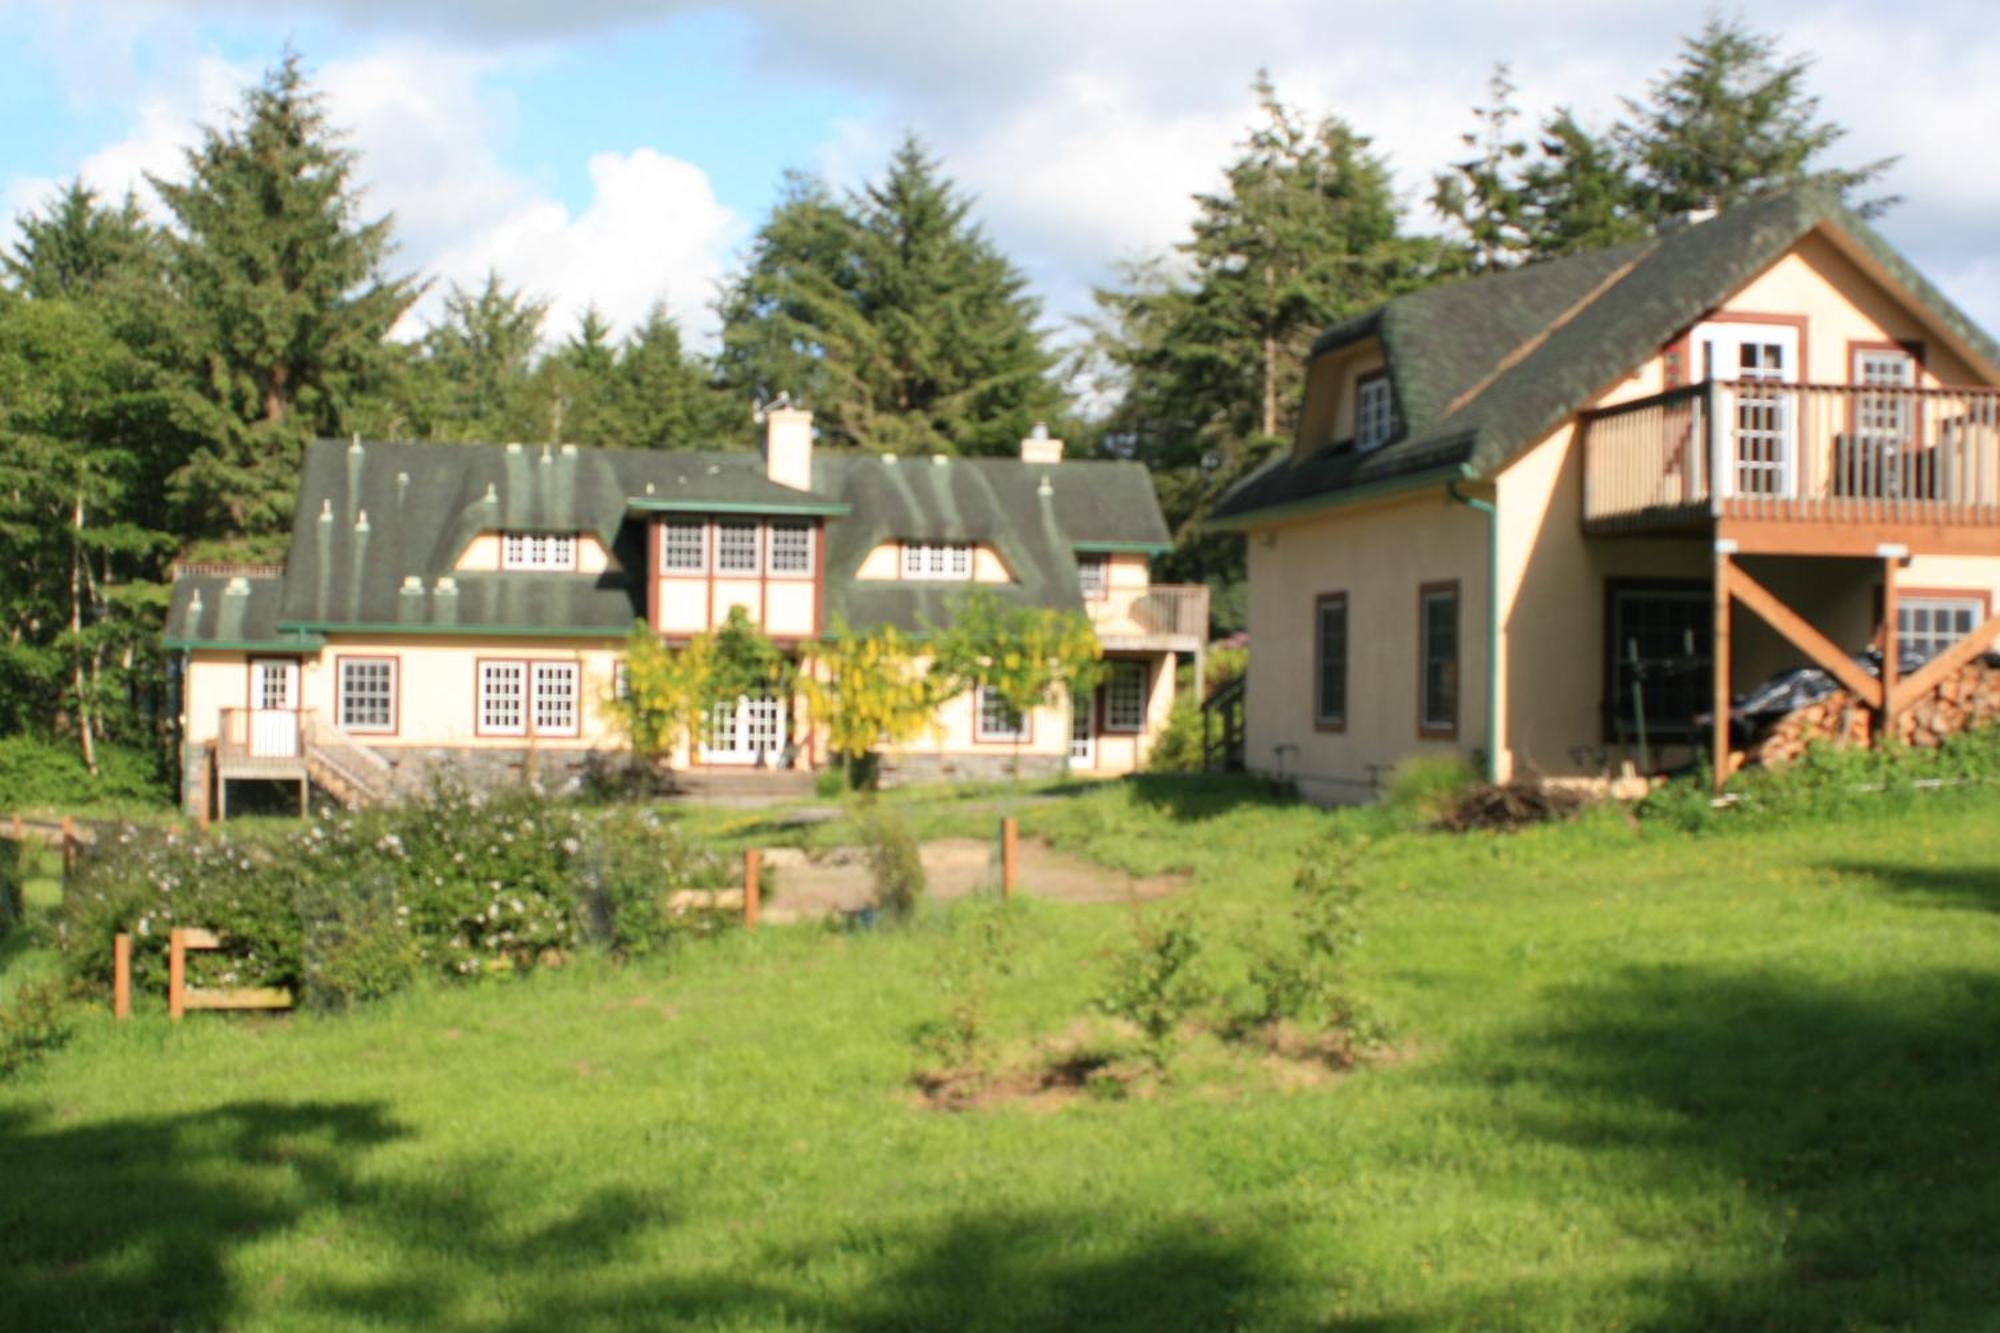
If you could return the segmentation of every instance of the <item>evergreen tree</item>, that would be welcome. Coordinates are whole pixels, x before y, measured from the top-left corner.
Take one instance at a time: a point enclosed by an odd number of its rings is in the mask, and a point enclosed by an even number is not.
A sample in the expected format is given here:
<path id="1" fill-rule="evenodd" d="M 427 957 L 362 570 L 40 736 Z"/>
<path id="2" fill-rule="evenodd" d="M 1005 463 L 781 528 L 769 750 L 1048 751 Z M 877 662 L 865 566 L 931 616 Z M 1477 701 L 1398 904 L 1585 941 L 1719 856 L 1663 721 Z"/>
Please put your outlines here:
<path id="1" fill-rule="evenodd" d="M 384 335 L 419 293 L 412 279 L 387 277 L 383 267 L 392 247 L 389 217 L 364 220 L 352 177 L 355 155 L 341 145 L 294 52 L 245 96 L 239 115 L 227 129 L 204 129 L 201 145 L 187 153 L 187 181 L 151 180 L 179 224 L 171 242 L 170 270 L 180 313 L 181 352 L 190 379 L 179 408 L 198 444 L 174 481 L 188 532 L 269 550 L 280 543 L 288 521 L 303 445 L 312 435 L 339 433 L 344 409 L 387 372 Z"/>
<path id="2" fill-rule="evenodd" d="M 412 372 L 411 411 L 419 435 L 432 439 L 462 441 L 525 441 L 542 439 L 549 420 L 540 407 L 534 376 L 541 329 L 549 304 L 505 285 L 497 272 L 490 270 L 477 292 L 454 284 L 445 293 L 442 318 L 423 336 Z"/>
<path id="3" fill-rule="evenodd" d="M 550 443 L 574 442 L 598 446 L 622 446 L 625 436 L 617 373 L 618 350 L 607 322 L 593 304 L 581 313 L 576 331 L 542 362 L 537 378 L 537 390 L 547 416 L 546 434 L 539 437 Z"/>
<path id="4" fill-rule="evenodd" d="M 129 192 L 117 208 L 100 206 L 95 192 L 78 180 L 73 181 L 40 213 L 24 214 L 18 221 L 21 236 L 11 255 L 0 256 L 0 268 L 20 294 L 30 299 L 133 298 L 133 284 L 156 282 L 162 273 L 162 239 L 158 231 L 146 222 Z"/>
<path id="5" fill-rule="evenodd" d="M 661 304 L 654 304 L 643 323 L 629 335 L 620 352 L 616 371 L 622 435 L 619 442 L 627 447 L 661 449 L 709 448 L 750 441 L 751 419 L 749 397 L 737 398 L 714 386 L 708 367 L 686 352 L 679 327 Z"/>
<path id="6" fill-rule="evenodd" d="M 1058 416 L 1065 404 L 1024 278 L 971 220 L 971 205 L 912 135 L 902 142 L 882 179 L 838 203 L 821 183 L 791 177 L 784 198 L 759 233 L 749 262 L 724 295 L 724 379 L 741 394 L 788 392 L 815 409 L 824 439 L 888 452 L 1011 452 L 1036 420 Z"/>
<path id="7" fill-rule="evenodd" d="M 1425 279 L 1436 259 L 1435 246 L 1403 235 L 1387 165 L 1352 128 L 1332 116 L 1313 121 L 1281 103 L 1266 76 L 1254 83 L 1263 115 L 1226 171 L 1223 191 L 1198 197 L 1192 237 L 1180 247 L 1189 276 L 1178 279 L 1159 261 L 1128 268 L 1122 287 L 1097 293 L 1102 312 L 1095 349 L 1121 397 L 1107 424 L 1108 447 L 1144 460 L 1153 472 L 1178 544 L 1166 572 L 1226 586 L 1241 578 L 1240 542 L 1196 534 L 1212 499 L 1293 434 L 1311 342 L 1325 326 Z"/>

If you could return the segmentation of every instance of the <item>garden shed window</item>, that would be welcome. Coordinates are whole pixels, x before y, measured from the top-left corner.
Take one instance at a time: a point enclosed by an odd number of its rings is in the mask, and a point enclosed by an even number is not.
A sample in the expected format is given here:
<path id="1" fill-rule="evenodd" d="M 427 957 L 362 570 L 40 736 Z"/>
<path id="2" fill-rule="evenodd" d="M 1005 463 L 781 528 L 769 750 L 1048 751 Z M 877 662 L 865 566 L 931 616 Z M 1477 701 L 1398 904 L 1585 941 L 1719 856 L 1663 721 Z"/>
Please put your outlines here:
<path id="1" fill-rule="evenodd" d="M 388 733 L 396 730 L 396 661 L 391 658 L 343 658 L 339 660 L 338 694 L 338 723 L 343 730 L 360 733 Z"/>
<path id="2" fill-rule="evenodd" d="M 1105 730 L 1112 732 L 1135 733 L 1142 730 L 1145 722 L 1147 689 L 1149 673 L 1146 662 L 1120 658 L 1109 663 L 1105 687 Z"/>

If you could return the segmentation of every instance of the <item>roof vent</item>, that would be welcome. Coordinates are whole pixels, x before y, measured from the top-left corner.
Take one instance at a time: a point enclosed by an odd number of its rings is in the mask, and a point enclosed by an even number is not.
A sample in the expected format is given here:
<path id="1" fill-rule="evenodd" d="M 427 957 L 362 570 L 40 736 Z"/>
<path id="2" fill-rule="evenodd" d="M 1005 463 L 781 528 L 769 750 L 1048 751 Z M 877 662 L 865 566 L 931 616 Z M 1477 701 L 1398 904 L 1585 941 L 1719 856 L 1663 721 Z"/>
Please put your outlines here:
<path id="1" fill-rule="evenodd" d="M 949 464 L 951 458 L 947 455 L 942 453 L 936 453 L 932 455 L 932 463 L 936 466 L 945 466 Z"/>
<path id="2" fill-rule="evenodd" d="M 410 482 L 410 477 L 408 471 L 399 471 L 397 475 L 398 499 L 399 503 L 405 498 Z"/>
<path id="3" fill-rule="evenodd" d="M 720 470 L 719 465 L 712 463 L 707 466 L 706 471 L 709 476 L 718 475 Z"/>
<path id="4" fill-rule="evenodd" d="M 886 453 L 879 456 L 885 465 L 895 465 L 898 461 L 898 455 L 891 453 Z"/>
<path id="5" fill-rule="evenodd" d="M 231 577 L 225 587 L 225 593 L 229 595 L 247 595 L 249 591 L 249 583 L 247 579 L 241 576 Z"/>
<path id="6" fill-rule="evenodd" d="M 192 617 L 198 617 L 204 609 L 200 590 L 197 586 L 193 591 L 188 608 L 188 614 Z"/>
<path id="7" fill-rule="evenodd" d="M 482 502 L 488 504 L 497 504 L 497 491 L 494 483 L 489 482 L 487 486 L 483 497 Z"/>
<path id="8" fill-rule="evenodd" d="M 1038 486 L 1038 494 L 1044 497 L 1052 496 L 1053 492 L 1053 486 L 1051 481 L 1046 473 L 1042 477 Z"/>
<path id="9" fill-rule="evenodd" d="M 578 450 L 578 446 L 574 443 L 565 443 L 560 446 L 560 452 L 566 456 L 573 456 L 577 454 Z"/>
<path id="10" fill-rule="evenodd" d="M 448 576 L 440 576 L 435 582 L 435 591 L 441 595 L 455 595 L 458 590 L 455 579 Z"/>
<path id="11" fill-rule="evenodd" d="M 508 441 L 504 447 L 506 452 L 510 454 L 517 454 L 521 452 L 523 448 L 522 444 L 517 441 Z"/>
<path id="12" fill-rule="evenodd" d="M 406 575 L 400 588 L 403 595 L 420 595 L 422 591 L 421 577 L 417 575 Z"/>
<path id="13" fill-rule="evenodd" d="M 366 509 L 358 511 L 354 526 L 356 532 L 368 532 L 370 527 Z"/>
<path id="14" fill-rule="evenodd" d="M 1065 446 L 1063 440 L 1051 438 L 1045 423 L 1037 421 L 1028 437 L 1021 440 L 1019 456 L 1022 462 L 1032 464 L 1056 464 L 1063 460 Z"/>
<path id="15" fill-rule="evenodd" d="M 333 521 L 333 514 L 330 499 L 323 500 L 322 507 L 319 518 L 321 522 L 329 522 Z"/>
<path id="16" fill-rule="evenodd" d="M 357 431 L 352 437 L 349 449 L 350 454 L 360 454 L 364 451 L 360 436 Z"/>
<path id="17" fill-rule="evenodd" d="M 650 481 L 646 483 L 645 494 L 652 495 L 656 493 L 656 484 Z"/>
<path id="18" fill-rule="evenodd" d="M 553 462 L 553 452 L 549 447 L 545 446 L 539 461 L 545 465 Z"/>

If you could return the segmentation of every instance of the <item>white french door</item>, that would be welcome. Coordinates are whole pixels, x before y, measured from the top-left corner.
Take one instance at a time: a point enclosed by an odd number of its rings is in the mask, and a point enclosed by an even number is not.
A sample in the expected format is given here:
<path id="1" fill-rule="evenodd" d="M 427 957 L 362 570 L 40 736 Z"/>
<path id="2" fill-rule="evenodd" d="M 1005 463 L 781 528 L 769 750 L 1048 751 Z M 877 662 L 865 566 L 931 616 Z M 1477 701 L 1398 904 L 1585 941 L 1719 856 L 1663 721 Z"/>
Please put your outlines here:
<path id="1" fill-rule="evenodd" d="M 295 659 L 252 659 L 250 685 L 251 708 L 249 744 L 251 756 L 265 758 L 296 758 L 299 752 L 298 704 L 299 664 Z"/>
<path id="2" fill-rule="evenodd" d="M 1797 385 L 1800 355 L 1799 330 L 1787 324 L 1715 323 L 1699 326 L 1694 335 L 1697 353 L 1709 379 L 1733 382 L 1724 419 L 1731 444 L 1727 463 L 1720 478 L 1725 496 L 1790 498 L 1797 495 L 1798 480 L 1797 395 L 1776 385 Z"/>
<path id="3" fill-rule="evenodd" d="M 1071 769 L 1089 769 L 1095 767 L 1096 709 L 1096 690 L 1084 691 L 1080 698 L 1073 694 L 1071 701 L 1071 729 L 1068 756 Z"/>
<path id="4" fill-rule="evenodd" d="M 759 764 L 775 768 L 781 762 L 787 741 L 787 711 L 783 701 L 775 698 L 743 696 L 732 702 L 722 702 L 713 706 L 701 729 L 699 756 L 703 763 L 732 764 Z"/>

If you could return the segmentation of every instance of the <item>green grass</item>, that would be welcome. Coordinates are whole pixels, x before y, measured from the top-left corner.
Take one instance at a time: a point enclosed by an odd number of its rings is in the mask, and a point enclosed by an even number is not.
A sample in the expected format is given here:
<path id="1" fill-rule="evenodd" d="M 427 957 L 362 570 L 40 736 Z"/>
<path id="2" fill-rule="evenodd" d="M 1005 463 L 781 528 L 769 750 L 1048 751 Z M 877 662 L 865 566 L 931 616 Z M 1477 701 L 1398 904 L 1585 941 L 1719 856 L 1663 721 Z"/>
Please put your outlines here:
<path id="1" fill-rule="evenodd" d="M 1387 836 L 1373 847 L 1361 985 L 1396 1031 L 1401 1058 L 1309 1088 L 1197 1043 L 1182 1081 L 1144 1100 L 942 1115 L 911 1103 L 909 1026 L 936 1011 L 937 915 L 904 932 L 840 935 L 801 927 L 722 937 L 643 969 L 590 965 L 480 989 L 422 991 L 343 1018 L 88 1021 L 71 1047 L 0 1089 L 0 1323 L 27 1328 L 1318 1328 L 1973 1328 L 1994 1326 L 2000 1298 L 2000 798 L 1946 793 L 1903 810 L 1690 838 L 1603 817 L 1508 837 Z M 1184 868 L 1218 945 L 1273 919 L 1296 863 L 1331 825 L 1385 821 L 1323 815 L 1223 783 L 1143 783 L 1019 805 L 1024 827 L 1133 874 Z M 1128 928 L 1126 909 L 1027 903 L 996 1021 L 1016 1043 L 1071 1027 Z M 930 829 L 991 822 L 980 802 L 911 797 L 912 817 Z M 740 812 L 690 820 L 753 841 Z"/>

